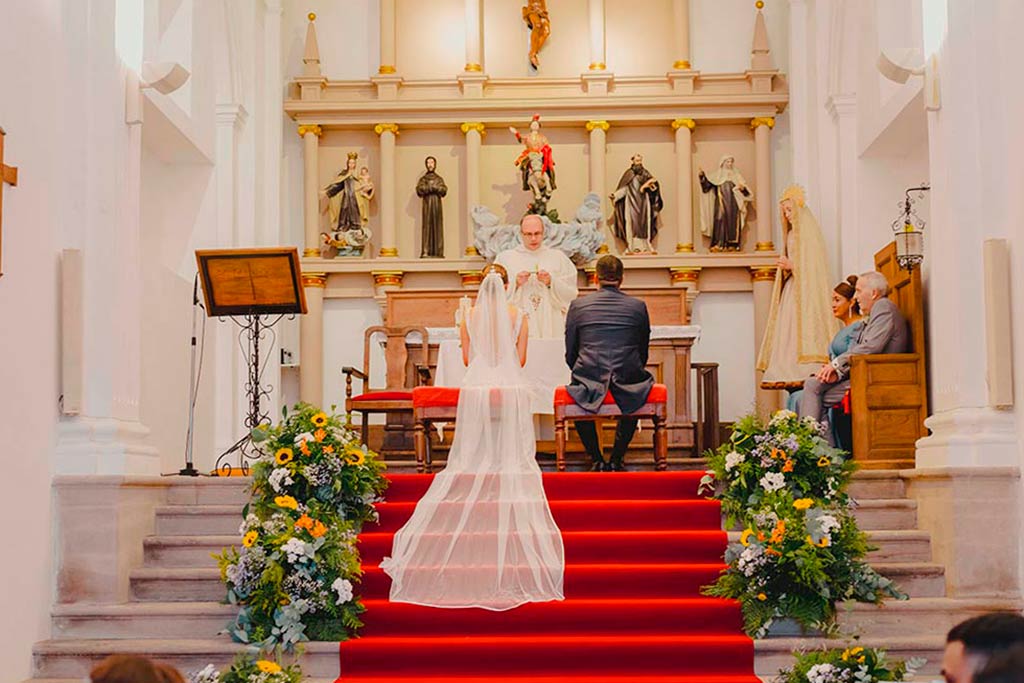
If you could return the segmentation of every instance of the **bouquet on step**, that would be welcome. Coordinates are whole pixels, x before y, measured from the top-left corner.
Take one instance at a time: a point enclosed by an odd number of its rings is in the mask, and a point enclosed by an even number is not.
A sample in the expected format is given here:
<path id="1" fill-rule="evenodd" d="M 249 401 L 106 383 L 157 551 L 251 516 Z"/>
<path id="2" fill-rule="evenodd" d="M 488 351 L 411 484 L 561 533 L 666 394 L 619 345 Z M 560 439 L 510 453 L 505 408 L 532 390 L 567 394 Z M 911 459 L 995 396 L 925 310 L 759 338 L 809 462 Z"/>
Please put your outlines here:
<path id="1" fill-rule="evenodd" d="M 283 667 L 273 659 L 267 658 L 257 658 L 255 654 L 245 653 L 240 653 L 228 669 L 220 671 L 212 663 L 200 671 L 190 674 L 188 678 L 189 683 L 300 683 L 303 679 L 301 669 L 298 664 L 291 664 Z"/>
<path id="2" fill-rule="evenodd" d="M 338 417 L 301 403 L 276 426 L 262 425 L 253 430 L 253 439 L 263 454 L 252 466 L 252 498 L 243 511 L 240 548 L 227 548 L 217 558 L 229 602 L 239 606 L 239 613 L 227 630 L 234 640 L 269 648 L 280 644 L 289 649 L 302 640 L 347 640 L 362 624 L 358 616 L 365 610 L 354 590 L 362 572 L 356 543 L 363 524 L 378 517 L 374 506 L 387 486 L 383 464 Z"/>
<path id="3" fill-rule="evenodd" d="M 835 602 L 849 600 L 879 603 L 886 597 L 906 599 L 890 580 L 879 575 L 863 560 L 870 549 L 866 535 L 858 528 L 846 490 L 855 467 L 843 451 L 830 447 L 824 437 L 825 426 L 810 418 L 799 418 L 794 412 L 778 411 L 767 424 L 752 415 L 737 422 L 730 441 L 708 456 L 708 471 L 701 483 L 701 492 L 710 492 L 721 502 L 729 528 L 738 524 L 742 530 L 739 540 L 728 545 L 725 558 L 728 566 L 714 584 L 703 589 L 706 594 L 740 601 L 747 633 L 762 638 L 776 619 L 789 618 L 808 628 L 829 632 L 835 631 Z"/>
<path id="4" fill-rule="evenodd" d="M 892 681 L 904 681 L 908 677 L 912 677 L 925 663 L 923 659 L 913 658 L 906 661 L 897 660 L 889 662 L 885 650 L 854 646 L 844 649 L 825 649 L 795 653 L 795 664 L 790 668 L 781 670 L 774 683 L 876 683 Z"/>

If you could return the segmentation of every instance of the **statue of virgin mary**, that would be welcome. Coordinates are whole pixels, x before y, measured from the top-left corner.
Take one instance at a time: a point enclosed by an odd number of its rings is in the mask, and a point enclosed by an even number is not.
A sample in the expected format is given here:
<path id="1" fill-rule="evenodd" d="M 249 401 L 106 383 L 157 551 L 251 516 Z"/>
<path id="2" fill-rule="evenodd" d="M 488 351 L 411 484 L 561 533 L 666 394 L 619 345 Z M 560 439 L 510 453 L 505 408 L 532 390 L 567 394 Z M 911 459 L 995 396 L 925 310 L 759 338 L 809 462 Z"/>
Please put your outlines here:
<path id="1" fill-rule="evenodd" d="M 763 374 L 760 386 L 764 389 L 800 389 L 806 378 L 812 375 L 829 360 L 828 349 L 831 339 L 838 330 L 838 322 L 831 313 L 830 302 L 831 291 L 824 240 L 818 222 L 806 204 L 803 188 L 793 185 L 785 191 L 780 200 L 784 246 L 774 284 L 769 315 L 756 366 Z"/>

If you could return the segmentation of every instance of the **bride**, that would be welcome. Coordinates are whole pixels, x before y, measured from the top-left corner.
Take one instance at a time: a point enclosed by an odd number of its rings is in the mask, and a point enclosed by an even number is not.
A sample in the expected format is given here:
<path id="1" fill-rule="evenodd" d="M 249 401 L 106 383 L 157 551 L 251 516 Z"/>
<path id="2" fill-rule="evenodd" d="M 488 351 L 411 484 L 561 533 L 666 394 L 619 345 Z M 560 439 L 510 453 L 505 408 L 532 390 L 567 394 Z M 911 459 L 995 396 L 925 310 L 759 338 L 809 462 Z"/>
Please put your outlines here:
<path id="1" fill-rule="evenodd" d="M 507 274 L 501 266 L 488 266 L 473 309 L 460 326 L 464 361 L 469 363 L 459 398 L 455 434 L 445 469 L 437 474 L 409 520 L 396 534 L 392 553 L 380 566 L 392 579 L 390 601 L 449 608 L 470 607 L 504 611 L 526 603 L 563 599 L 564 550 L 561 535 L 550 513 L 536 459 L 530 387 L 522 368 L 526 357 L 527 319 L 506 301 Z"/>

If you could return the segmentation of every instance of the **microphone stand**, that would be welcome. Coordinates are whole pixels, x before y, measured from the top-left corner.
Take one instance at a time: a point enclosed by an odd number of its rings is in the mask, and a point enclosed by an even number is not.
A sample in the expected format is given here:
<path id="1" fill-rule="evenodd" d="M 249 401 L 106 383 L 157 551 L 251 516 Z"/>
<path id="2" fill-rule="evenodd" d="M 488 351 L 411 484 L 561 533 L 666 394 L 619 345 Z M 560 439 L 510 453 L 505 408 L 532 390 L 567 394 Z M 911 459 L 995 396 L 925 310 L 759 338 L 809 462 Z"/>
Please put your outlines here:
<path id="1" fill-rule="evenodd" d="M 194 415 L 196 388 L 196 381 L 195 370 L 197 349 L 196 324 L 196 311 L 199 306 L 198 289 L 198 272 L 194 278 L 192 312 L 190 375 L 188 402 L 188 425 L 185 448 L 185 467 L 177 473 L 183 476 L 199 476 L 199 472 L 193 465 Z"/>

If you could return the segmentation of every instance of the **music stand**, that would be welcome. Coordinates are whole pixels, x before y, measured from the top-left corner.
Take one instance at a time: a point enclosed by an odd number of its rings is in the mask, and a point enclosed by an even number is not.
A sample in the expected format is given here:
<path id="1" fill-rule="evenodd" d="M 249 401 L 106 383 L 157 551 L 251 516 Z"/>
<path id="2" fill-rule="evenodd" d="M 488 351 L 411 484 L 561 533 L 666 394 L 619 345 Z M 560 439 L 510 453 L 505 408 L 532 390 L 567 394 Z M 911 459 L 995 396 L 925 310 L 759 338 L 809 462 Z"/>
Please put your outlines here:
<path id="1" fill-rule="evenodd" d="M 269 421 L 269 415 L 261 410 L 261 397 L 268 397 L 273 388 L 261 386 L 261 377 L 266 360 L 260 356 L 260 341 L 269 338 L 268 359 L 276 336 L 272 328 L 286 315 L 305 314 L 307 309 L 301 278 L 301 266 L 296 248 L 261 248 L 196 250 L 196 256 L 207 314 L 211 317 L 228 318 L 239 327 L 239 346 L 245 350 L 248 371 L 245 389 L 249 406 L 244 422 L 246 434 L 217 458 L 216 470 L 230 476 L 234 469 L 225 459 L 234 452 L 239 452 L 239 467 L 243 475 L 248 473 L 248 460 L 255 457 L 252 452 L 251 431 L 258 425 Z"/>

